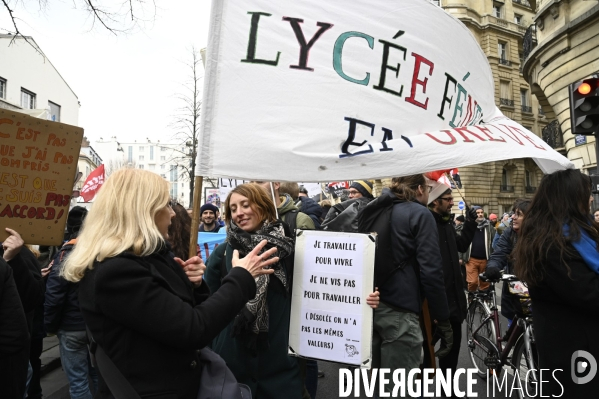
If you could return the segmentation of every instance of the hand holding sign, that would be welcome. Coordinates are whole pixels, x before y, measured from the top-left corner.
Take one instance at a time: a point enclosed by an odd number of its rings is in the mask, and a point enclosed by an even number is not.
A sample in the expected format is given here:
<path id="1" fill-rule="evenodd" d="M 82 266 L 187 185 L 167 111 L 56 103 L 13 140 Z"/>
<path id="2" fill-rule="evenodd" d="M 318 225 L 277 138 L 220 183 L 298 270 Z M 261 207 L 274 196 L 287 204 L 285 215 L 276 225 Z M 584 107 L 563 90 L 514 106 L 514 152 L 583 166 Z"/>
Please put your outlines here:
<path id="1" fill-rule="evenodd" d="M 249 271 L 254 278 L 264 274 L 270 274 L 274 273 L 274 269 L 266 269 L 264 268 L 278 262 L 279 258 L 277 257 L 269 258 L 276 253 L 277 249 L 275 248 L 271 248 L 260 255 L 260 252 L 268 242 L 266 240 L 262 240 L 248 255 L 241 259 L 240 260 L 238 250 L 234 250 L 232 261 L 233 267 L 242 267 Z"/>
<path id="2" fill-rule="evenodd" d="M 377 308 L 380 302 L 380 292 L 378 291 L 378 287 L 375 287 L 375 291 L 373 293 L 369 294 L 366 300 L 367 304 L 373 309 Z"/>
<path id="3" fill-rule="evenodd" d="M 23 239 L 21 237 L 18 232 L 9 228 L 4 228 L 10 235 L 2 244 L 4 252 L 3 256 L 4 260 L 8 262 L 8 261 L 12 260 L 15 256 L 19 254 L 24 243 Z"/>

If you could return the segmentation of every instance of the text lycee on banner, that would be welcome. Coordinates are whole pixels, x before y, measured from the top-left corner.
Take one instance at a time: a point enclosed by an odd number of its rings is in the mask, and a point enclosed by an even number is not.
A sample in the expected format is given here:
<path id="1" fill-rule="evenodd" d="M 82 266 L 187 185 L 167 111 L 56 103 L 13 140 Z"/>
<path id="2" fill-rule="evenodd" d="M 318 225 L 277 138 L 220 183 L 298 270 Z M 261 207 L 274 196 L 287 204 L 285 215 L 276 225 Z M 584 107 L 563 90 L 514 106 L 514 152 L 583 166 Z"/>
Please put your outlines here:
<path id="1" fill-rule="evenodd" d="M 73 187 L 73 181 L 77 171 L 77 162 L 83 136 L 83 128 L 49 121 L 6 110 L 0 110 L 0 242 L 9 237 L 4 228 L 10 228 L 18 232 L 27 244 L 58 245 L 62 243 Z"/>
<path id="2" fill-rule="evenodd" d="M 343 0 L 281 0 L 274 2 L 255 0 L 213 0 L 210 35 L 207 58 L 197 175 L 257 180 L 292 181 L 336 181 L 406 175 L 515 158 L 533 158 L 544 173 L 575 166 L 532 132 L 504 116 L 496 106 L 493 76 L 486 57 L 476 40 L 465 25 L 431 2 L 420 0 L 350 2 Z"/>
<path id="3" fill-rule="evenodd" d="M 366 298 L 373 290 L 373 281 L 375 244 L 371 236 L 364 234 L 315 231 L 301 231 L 296 240 L 295 264 L 289 342 L 289 353 L 293 355 L 356 365 L 365 368 L 371 368 L 372 310 L 366 303 Z"/>

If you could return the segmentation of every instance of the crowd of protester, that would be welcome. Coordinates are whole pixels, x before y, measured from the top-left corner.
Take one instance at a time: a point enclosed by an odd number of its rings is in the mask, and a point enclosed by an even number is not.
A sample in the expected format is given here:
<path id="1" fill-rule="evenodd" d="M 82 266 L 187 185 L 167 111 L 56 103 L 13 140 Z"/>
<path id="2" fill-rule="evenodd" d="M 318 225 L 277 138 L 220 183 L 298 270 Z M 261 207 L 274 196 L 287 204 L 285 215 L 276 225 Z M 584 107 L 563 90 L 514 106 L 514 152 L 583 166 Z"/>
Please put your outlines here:
<path id="1" fill-rule="evenodd" d="M 388 228 L 378 242 L 388 264 L 375 263 L 375 271 L 385 267 L 390 271 L 365 300 L 373 310 L 372 367 L 412 369 L 436 365 L 443 369 L 457 370 L 469 293 L 487 289 L 489 283 L 478 279 L 481 272 L 494 279 L 502 273 L 515 274 L 530 288 L 540 368 L 565 369 L 566 378 L 560 380 L 568 396 L 589 397 L 599 391 L 599 376 L 584 386 L 569 381 L 572 353 L 583 349 L 599 360 L 599 209 L 590 212 L 592 188 L 588 177 L 577 170 L 558 171 L 544 177 L 532 199 L 517 199 L 509 213 L 487 215 L 481 204 L 469 204 L 461 215 L 455 215 L 453 189 L 422 174 L 393 178 L 390 186 L 377 193 L 371 181 L 355 180 L 338 201 L 309 198 L 307 191 L 296 183 L 254 182 L 237 186 L 226 197 L 222 218 L 218 207 L 209 203 L 200 206 L 200 233 L 226 233 L 226 242 L 218 246 L 207 259 L 189 255 L 192 217 L 184 207 L 169 198 L 168 182 L 152 172 L 128 168 L 113 172 L 99 192 L 89 213 L 85 208 L 75 207 L 69 212 L 63 246 L 36 249 L 27 246 L 17 231 L 8 228 L 0 253 L 0 398 L 42 398 L 39 371 L 43 336 L 57 335 L 62 365 L 68 379 L 71 399 L 129 397 L 127 391 L 147 398 L 196 398 L 203 380 L 202 353 L 208 346 L 221 357 L 237 382 L 246 385 L 254 398 L 316 398 L 318 363 L 287 355 L 296 229 L 361 233 L 364 215 L 386 214 Z M 501 312 L 511 323 L 518 311 L 519 301 L 504 287 L 501 300 Z M 561 388 L 552 382 L 545 393 L 559 393 Z M 442 343 L 434 354 L 435 343 Z M 100 367 L 92 365 L 94 356 Z"/>

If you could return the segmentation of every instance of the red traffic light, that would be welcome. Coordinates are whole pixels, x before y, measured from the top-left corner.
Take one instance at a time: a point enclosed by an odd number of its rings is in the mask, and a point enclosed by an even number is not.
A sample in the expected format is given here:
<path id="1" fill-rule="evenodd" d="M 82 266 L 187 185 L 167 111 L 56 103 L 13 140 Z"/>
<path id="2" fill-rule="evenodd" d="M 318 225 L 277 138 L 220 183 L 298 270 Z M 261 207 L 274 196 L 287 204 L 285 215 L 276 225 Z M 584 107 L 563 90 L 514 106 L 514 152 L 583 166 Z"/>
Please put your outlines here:
<path id="1" fill-rule="evenodd" d="M 585 95 L 589 94 L 590 93 L 592 89 L 590 84 L 585 82 L 584 82 L 577 89 L 580 94 Z"/>

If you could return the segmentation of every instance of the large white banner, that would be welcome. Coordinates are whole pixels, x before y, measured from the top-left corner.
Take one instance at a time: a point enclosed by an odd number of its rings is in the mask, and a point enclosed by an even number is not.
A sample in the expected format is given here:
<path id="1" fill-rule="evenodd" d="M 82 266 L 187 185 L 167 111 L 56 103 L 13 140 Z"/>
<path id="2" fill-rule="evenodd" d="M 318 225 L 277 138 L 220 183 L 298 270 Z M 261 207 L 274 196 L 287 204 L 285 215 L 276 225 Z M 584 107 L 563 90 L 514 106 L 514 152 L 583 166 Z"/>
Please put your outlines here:
<path id="1" fill-rule="evenodd" d="M 496 106 L 493 77 L 485 55 L 466 26 L 429 1 L 419 0 L 349 2 L 345 0 L 214 0 L 206 69 L 198 175 L 281 181 L 326 181 L 389 177 L 464 166 L 505 159 L 532 157 L 545 173 L 574 166 L 571 162 L 552 149 L 536 135 L 502 115 Z"/>
<path id="2" fill-rule="evenodd" d="M 366 298 L 373 290 L 375 242 L 371 236 L 364 234 L 315 231 L 302 231 L 296 240 L 294 279 L 289 340 L 289 354 L 355 365 L 365 368 L 371 368 L 371 348 L 373 311 L 366 303 Z"/>

